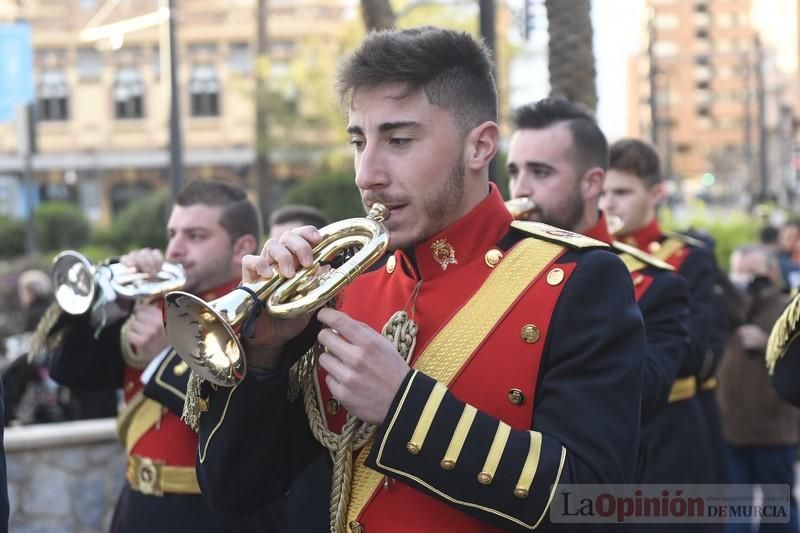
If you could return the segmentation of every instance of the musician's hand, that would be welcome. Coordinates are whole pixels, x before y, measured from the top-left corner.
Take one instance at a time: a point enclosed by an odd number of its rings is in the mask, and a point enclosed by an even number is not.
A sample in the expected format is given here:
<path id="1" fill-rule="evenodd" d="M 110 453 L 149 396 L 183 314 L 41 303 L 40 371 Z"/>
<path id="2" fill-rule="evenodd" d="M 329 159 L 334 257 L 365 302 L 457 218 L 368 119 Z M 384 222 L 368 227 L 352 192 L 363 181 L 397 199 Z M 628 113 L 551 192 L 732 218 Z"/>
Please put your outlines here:
<path id="1" fill-rule="evenodd" d="M 312 247 L 322 239 L 319 231 L 312 226 L 304 226 L 284 233 L 279 239 L 269 239 L 264 246 L 260 255 L 245 255 L 242 261 L 242 283 L 251 283 L 277 275 L 286 278 L 292 277 L 298 268 L 309 266 L 313 263 Z M 260 366 L 274 367 L 281 350 L 285 343 L 303 331 L 311 318 L 310 314 L 287 320 L 282 320 L 269 316 L 267 312 L 262 312 L 257 323 L 254 338 L 243 338 L 248 363 Z"/>
<path id="2" fill-rule="evenodd" d="M 139 302 L 136 306 L 130 322 L 127 340 L 135 350 L 138 359 L 146 363 L 150 361 L 170 344 L 163 325 L 162 311 L 158 306 Z"/>
<path id="3" fill-rule="evenodd" d="M 120 257 L 119 262 L 127 266 L 133 267 L 139 271 L 153 274 L 159 272 L 165 259 L 163 254 L 160 250 L 148 248 L 132 251 Z"/>
<path id="4" fill-rule="evenodd" d="M 388 339 L 365 324 L 354 320 L 344 313 L 331 309 L 321 309 L 317 315 L 318 320 L 326 327 L 319 333 L 318 340 L 328 350 L 320 356 L 319 363 L 328 373 L 326 382 L 331 393 L 351 414 L 364 421 L 373 424 L 382 423 L 399 388 L 410 368 Z"/>

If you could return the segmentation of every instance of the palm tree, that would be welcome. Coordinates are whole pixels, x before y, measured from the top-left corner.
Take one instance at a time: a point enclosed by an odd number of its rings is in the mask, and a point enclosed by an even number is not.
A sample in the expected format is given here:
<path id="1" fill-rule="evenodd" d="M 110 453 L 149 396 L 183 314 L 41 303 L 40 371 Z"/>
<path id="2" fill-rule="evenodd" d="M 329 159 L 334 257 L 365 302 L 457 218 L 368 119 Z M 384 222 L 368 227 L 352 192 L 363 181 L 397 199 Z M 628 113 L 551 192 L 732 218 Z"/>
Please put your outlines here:
<path id="1" fill-rule="evenodd" d="M 367 31 L 395 28 L 396 16 L 390 4 L 389 0 L 361 0 L 361 9 L 362 15 Z"/>
<path id="2" fill-rule="evenodd" d="M 565 97 L 583 104 L 592 110 L 596 110 L 597 98 L 595 82 L 596 76 L 592 43 L 592 28 L 590 16 L 590 0 L 545 0 L 549 29 L 549 72 L 552 95 Z"/>

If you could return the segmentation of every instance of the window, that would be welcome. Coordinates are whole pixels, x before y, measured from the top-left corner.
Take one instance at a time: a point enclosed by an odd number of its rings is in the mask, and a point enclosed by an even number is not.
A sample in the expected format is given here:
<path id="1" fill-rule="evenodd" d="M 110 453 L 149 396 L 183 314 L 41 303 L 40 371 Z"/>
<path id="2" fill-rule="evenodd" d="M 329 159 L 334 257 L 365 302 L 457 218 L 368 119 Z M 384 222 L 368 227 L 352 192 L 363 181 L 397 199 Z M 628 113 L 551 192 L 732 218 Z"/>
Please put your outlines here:
<path id="1" fill-rule="evenodd" d="M 193 67 L 190 83 L 191 101 L 191 114 L 195 117 L 207 117 L 219 115 L 219 94 L 220 84 L 213 66 L 209 65 L 197 65 Z"/>
<path id="2" fill-rule="evenodd" d="M 696 37 L 699 39 L 708 39 L 709 35 L 709 34 L 708 30 L 704 29 L 700 29 L 696 31 Z"/>
<path id="3" fill-rule="evenodd" d="M 207 43 L 195 43 L 189 45 L 188 50 L 189 57 L 194 59 L 201 58 L 208 60 L 216 55 L 217 51 L 217 45 L 214 43 Z"/>
<path id="4" fill-rule="evenodd" d="M 680 20 L 677 15 L 673 14 L 666 13 L 662 14 L 658 14 L 655 18 L 655 24 L 658 29 L 663 29 L 668 30 L 678 28 L 680 25 Z"/>
<path id="5" fill-rule="evenodd" d="M 250 73 L 252 66 L 252 61 L 250 48 L 249 44 L 245 42 L 239 43 L 232 43 L 229 48 L 229 55 L 228 62 L 231 70 L 238 73 Z"/>
<path id="6" fill-rule="evenodd" d="M 94 48 L 88 47 L 78 49 L 77 67 L 78 73 L 81 80 L 95 80 L 100 78 L 102 69 L 102 59 L 99 52 Z"/>
<path id="7" fill-rule="evenodd" d="M 114 108 L 115 118 L 120 119 L 136 119 L 143 118 L 144 114 L 143 103 L 144 105 L 144 86 L 138 71 L 134 68 L 130 67 L 123 67 L 118 70 L 113 88 Z"/>
<path id="8" fill-rule="evenodd" d="M 68 119 L 68 86 L 63 72 L 51 70 L 43 72 L 37 90 L 37 109 L 38 113 L 37 118 L 43 121 L 64 121 Z"/>
<path id="9" fill-rule="evenodd" d="M 677 43 L 672 41 L 656 41 L 653 45 L 653 52 L 655 56 L 661 57 L 665 57 L 677 55 L 679 51 L 679 47 Z"/>

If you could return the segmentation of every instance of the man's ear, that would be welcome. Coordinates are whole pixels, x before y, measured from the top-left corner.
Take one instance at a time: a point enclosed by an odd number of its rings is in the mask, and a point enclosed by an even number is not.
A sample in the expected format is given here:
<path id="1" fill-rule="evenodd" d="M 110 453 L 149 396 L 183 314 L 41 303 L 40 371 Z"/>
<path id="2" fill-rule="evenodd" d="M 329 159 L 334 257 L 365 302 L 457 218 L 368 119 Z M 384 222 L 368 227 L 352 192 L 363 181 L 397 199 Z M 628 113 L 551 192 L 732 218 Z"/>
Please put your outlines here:
<path id="1" fill-rule="evenodd" d="M 487 167 L 497 153 L 499 142 L 499 129 L 496 123 L 490 121 L 486 121 L 472 130 L 467 136 L 466 151 L 465 155 L 467 163 L 467 168 L 477 171 Z"/>
<path id="2" fill-rule="evenodd" d="M 233 251 L 234 256 L 239 264 L 241 263 L 241 258 L 245 255 L 258 253 L 258 242 L 254 235 L 246 234 L 241 236 L 234 242 Z"/>
<path id="3" fill-rule="evenodd" d="M 605 179 L 605 171 L 600 167 L 592 167 L 586 171 L 582 178 L 581 183 L 582 194 L 584 198 L 599 198 L 603 191 Z"/>
<path id="4" fill-rule="evenodd" d="M 655 208 L 659 204 L 665 199 L 667 195 L 667 191 L 664 182 L 659 182 L 649 187 L 649 193 L 652 207 Z"/>

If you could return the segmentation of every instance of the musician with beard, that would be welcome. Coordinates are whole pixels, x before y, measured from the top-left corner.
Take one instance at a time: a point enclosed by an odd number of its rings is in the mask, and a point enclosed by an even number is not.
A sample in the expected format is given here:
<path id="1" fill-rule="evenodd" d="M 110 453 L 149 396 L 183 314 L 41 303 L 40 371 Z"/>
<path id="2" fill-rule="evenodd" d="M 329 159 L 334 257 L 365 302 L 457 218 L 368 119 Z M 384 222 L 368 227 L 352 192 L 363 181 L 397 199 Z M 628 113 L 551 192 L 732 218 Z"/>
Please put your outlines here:
<path id="1" fill-rule="evenodd" d="M 229 517 L 213 512 L 201 496 L 194 468 L 197 434 L 180 420 L 190 371 L 171 348 L 163 326 L 161 299 L 153 302 L 139 301 L 129 313 L 117 319 L 109 311 L 103 324 L 90 312 L 79 317 L 63 313 L 49 332 L 51 348 L 49 367 L 52 377 L 65 385 L 89 388 L 122 388 L 126 404 L 118 417 L 118 433 L 128 457 L 124 485 L 116 507 L 111 527 L 113 533 L 264 531 L 274 530 L 270 517 L 258 516 Z M 119 262 L 143 272 L 157 273 L 165 261 L 182 265 L 186 276 L 184 290 L 210 300 L 229 292 L 239 284 L 243 256 L 257 250 L 262 230 L 260 214 L 241 188 L 232 184 L 213 181 L 195 181 L 186 186 L 177 197 L 167 224 L 168 242 L 165 253 L 154 249 L 136 250 L 120 257 Z"/>

